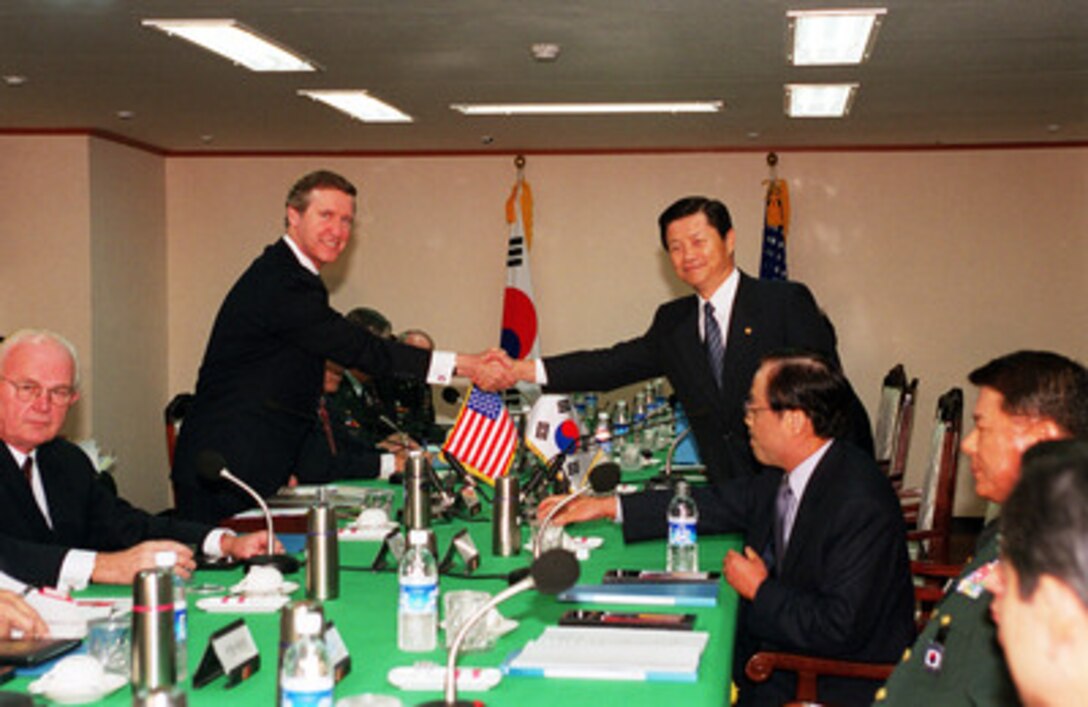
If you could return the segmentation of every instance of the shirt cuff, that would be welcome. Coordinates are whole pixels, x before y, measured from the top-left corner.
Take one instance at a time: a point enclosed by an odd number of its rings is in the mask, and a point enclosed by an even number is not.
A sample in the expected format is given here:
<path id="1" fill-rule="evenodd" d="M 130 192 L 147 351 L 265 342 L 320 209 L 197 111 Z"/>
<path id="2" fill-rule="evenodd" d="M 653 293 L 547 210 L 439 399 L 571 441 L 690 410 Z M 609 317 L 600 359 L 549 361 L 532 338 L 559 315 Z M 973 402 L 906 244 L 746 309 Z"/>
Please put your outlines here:
<path id="1" fill-rule="evenodd" d="M 221 543 L 223 537 L 228 534 L 234 535 L 234 532 L 225 528 L 215 528 L 206 535 L 202 544 L 201 548 L 204 555 L 211 558 L 220 558 L 224 556 Z"/>
<path id="2" fill-rule="evenodd" d="M 450 383 L 453 377 L 456 364 L 456 353 L 447 351 L 433 351 L 431 357 L 431 361 L 426 380 L 430 384 L 446 384 Z"/>
<path id="3" fill-rule="evenodd" d="M 623 505 L 619 495 L 615 495 L 615 502 L 616 505 L 615 510 L 615 514 L 614 523 L 622 525 L 624 516 L 623 511 Z"/>
<path id="4" fill-rule="evenodd" d="M 386 454 L 384 453 L 380 455 L 380 461 L 379 478 L 383 480 L 388 480 L 396 471 L 396 459 L 394 454 Z"/>
<path id="5" fill-rule="evenodd" d="M 542 359 L 537 359 L 535 362 L 535 383 L 542 386 L 546 386 L 548 382 L 547 372 Z"/>
<path id="6" fill-rule="evenodd" d="M 74 549 L 67 552 L 62 563 L 58 579 L 57 588 L 63 591 L 73 591 L 85 589 L 90 582 L 98 553 L 91 551 Z"/>

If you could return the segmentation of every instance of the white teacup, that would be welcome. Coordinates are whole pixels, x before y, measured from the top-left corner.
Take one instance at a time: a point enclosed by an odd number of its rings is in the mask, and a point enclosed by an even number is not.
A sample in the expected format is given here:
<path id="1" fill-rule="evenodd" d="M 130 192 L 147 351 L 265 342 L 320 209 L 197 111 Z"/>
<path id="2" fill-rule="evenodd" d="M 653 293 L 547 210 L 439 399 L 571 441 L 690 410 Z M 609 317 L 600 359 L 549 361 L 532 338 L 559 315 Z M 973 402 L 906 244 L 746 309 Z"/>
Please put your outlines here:
<path id="1" fill-rule="evenodd" d="M 276 594 L 282 590 L 284 583 L 283 574 L 276 568 L 269 565 L 255 565 L 251 567 L 243 580 L 234 586 L 234 590 L 245 594 L 258 595 Z"/>

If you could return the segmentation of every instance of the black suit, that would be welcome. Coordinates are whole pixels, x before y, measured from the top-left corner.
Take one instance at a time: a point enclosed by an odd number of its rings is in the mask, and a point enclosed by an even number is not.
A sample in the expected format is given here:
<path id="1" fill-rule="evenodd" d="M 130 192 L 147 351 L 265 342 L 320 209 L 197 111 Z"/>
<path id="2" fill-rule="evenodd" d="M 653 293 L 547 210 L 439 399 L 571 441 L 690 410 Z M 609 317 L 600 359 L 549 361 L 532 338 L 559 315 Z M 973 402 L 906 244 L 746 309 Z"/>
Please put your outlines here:
<path id="1" fill-rule="evenodd" d="M 70 549 L 109 551 L 123 550 L 146 540 L 171 539 L 200 547 L 211 526 L 150 515 L 118 498 L 101 482 L 86 455 L 76 445 L 57 439 L 40 446 L 35 453 L 36 465 L 41 478 L 53 527 L 49 527 L 36 502 L 22 472 L 6 445 L 0 444 L 0 570 L 30 584 L 45 586 L 56 585 L 63 560 Z"/>
<path id="2" fill-rule="evenodd" d="M 694 294 L 660 306 L 648 331 L 643 336 L 603 349 L 545 358 L 549 391 L 608 390 L 656 376 L 666 376 L 686 411 L 709 477 L 716 482 L 746 474 L 757 466 L 749 447 L 743 405 L 762 356 L 780 348 L 796 348 L 821 352 L 838 362 L 834 334 L 827 319 L 821 314 L 810 291 L 801 283 L 756 280 L 741 272 L 727 335 L 722 390 L 717 389 L 699 333 L 699 300 Z M 864 449 L 873 450 L 867 414 L 855 395 L 851 440 Z"/>
<path id="3" fill-rule="evenodd" d="M 200 370 L 194 401 L 183 422 L 177 446 L 172 478 L 178 510 L 183 517 L 214 522 L 252 505 L 250 498 L 223 484 L 211 485 L 198 478 L 197 457 L 202 450 L 215 450 L 224 456 L 231 471 L 265 496 L 273 495 L 290 477 L 306 435 L 315 422 L 326 358 L 374 374 L 425 378 L 430 361 L 430 352 L 376 337 L 364 329 L 350 323 L 328 305 L 328 293 L 321 279 L 304 268 L 281 238 L 256 259 L 229 292 L 217 316 Z"/>
<path id="4" fill-rule="evenodd" d="M 745 543 L 766 559 L 770 573 L 751 602 L 742 599 L 738 616 L 733 678 L 741 689 L 741 705 L 778 705 L 793 698 L 796 679 L 785 673 L 775 673 L 767 683 L 757 686 L 745 680 L 743 670 L 747 659 L 757 650 L 779 650 L 868 662 L 895 662 L 913 639 L 913 596 L 901 509 L 894 491 L 871 457 L 846 442 L 834 442 L 816 467 L 800 501 L 784 560 L 774 559 L 773 533 L 777 490 L 783 472 L 768 467 L 757 474 L 718 486 L 697 487 L 693 493 L 700 512 L 698 528 L 703 533 L 741 532 Z M 630 541 L 665 535 L 668 492 L 635 494 L 622 500 L 624 535 Z M 828 679 L 819 683 L 820 700 L 842 705 L 869 704 L 879 683 L 857 680 Z M 721 558 L 701 558 L 704 566 L 717 565 Z"/>

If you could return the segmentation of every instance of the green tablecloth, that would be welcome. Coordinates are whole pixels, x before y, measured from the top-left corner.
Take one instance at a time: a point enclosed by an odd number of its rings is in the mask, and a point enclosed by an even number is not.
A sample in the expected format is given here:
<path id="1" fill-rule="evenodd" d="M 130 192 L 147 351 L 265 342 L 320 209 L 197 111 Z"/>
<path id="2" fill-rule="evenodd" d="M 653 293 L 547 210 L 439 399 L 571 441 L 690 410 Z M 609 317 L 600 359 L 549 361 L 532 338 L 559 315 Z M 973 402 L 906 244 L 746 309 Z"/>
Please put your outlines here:
<path id="1" fill-rule="evenodd" d="M 727 705 L 736 605 L 736 594 L 722 582 L 719 606 L 708 609 L 671 609 L 613 606 L 617 610 L 640 610 L 696 613 L 696 629 L 711 633 L 696 683 L 657 683 L 506 677 L 491 692 L 467 693 L 494 705 L 550 705 L 619 704 L 629 707 L 641 705 Z M 422 654 L 400 653 L 396 647 L 396 572 L 351 571 L 348 567 L 369 567 L 381 544 L 373 542 L 340 543 L 342 572 L 340 598 L 325 603 L 326 617 L 335 621 L 352 657 L 353 670 L 336 688 L 336 698 L 367 692 L 398 695 L 406 707 L 441 696 L 441 692 L 400 692 L 385 679 L 391 668 L 420 661 L 445 663 L 444 634 L 440 631 L 438 651 Z M 265 705 L 274 704 L 279 613 L 243 616 L 260 649 L 262 668 L 250 679 L 228 690 L 222 678 L 196 691 L 187 682 L 189 705 Z M 498 667 L 504 658 L 557 622 L 559 615 L 576 605 L 560 603 L 552 597 L 526 592 L 509 600 L 499 608 L 504 616 L 521 623 L 488 652 L 463 654 L 459 665 Z M 608 568 L 660 569 L 664 567 L 665 549 L 663 541 L 625 545 L 618 527 L 606 521 L 577 526 L 573 533 L 603 537 L 605 543 L 581 564 L 581 583 L 597 583 Z M 491 554 L 490 522 L 454 522 L 435 525 L 440 551 L 444 553 L 455 530 L 467 526 L 481 553 L 480 573 L 501 573 L 529 564 L 527 551 L 506 559 Z M 193 674 L 211 633 L 236 619 L 238 615 L 205 613 L 195 607 L 196 597 L 190 596 L 189 674 Z M 705 570 L 720 570 L 725 551 L 740 544 L 734 537 L 704 537 L 700 539 L 700 567 Z M 506 585 L 501 581 L 441 577 L 440 591 L 464 588 L 484 589 L 494 594 Z M 193 582 L 211 582 L 230 585 L 242 578 L 241 570 L 199 571 Z M 120 706 L 131 702 L 131 691 L 126 687 L 101 703 Z M 94 587 L 86 593 L 98 596 L 127 595 L 126 587 Z M 31 680 L 19 677 L 2 689 L 25 690 Z M 304 598 L 304 587 L 294 593 L 294 598 Z M 304 585 L 302 572 L 291 578 Z"/>

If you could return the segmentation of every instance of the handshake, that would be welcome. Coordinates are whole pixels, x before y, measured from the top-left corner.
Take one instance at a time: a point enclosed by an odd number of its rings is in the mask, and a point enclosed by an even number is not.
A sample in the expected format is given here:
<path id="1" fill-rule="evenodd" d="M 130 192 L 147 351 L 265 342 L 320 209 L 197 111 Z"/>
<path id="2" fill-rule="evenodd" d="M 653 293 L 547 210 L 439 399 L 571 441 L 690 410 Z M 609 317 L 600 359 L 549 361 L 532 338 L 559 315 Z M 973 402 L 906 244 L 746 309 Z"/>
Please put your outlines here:
<path id="1" fill-rule="evenodd" d="M 475 386 L 488 391 L 496 391 L 512 387 L 517 381 L 535 382 L 535 363 L 531 360 L 513 360 L 503 349 L 492 348 L 478 354 L 457 354 L 456 363 L 456 373 L 470 379 Z"/>

